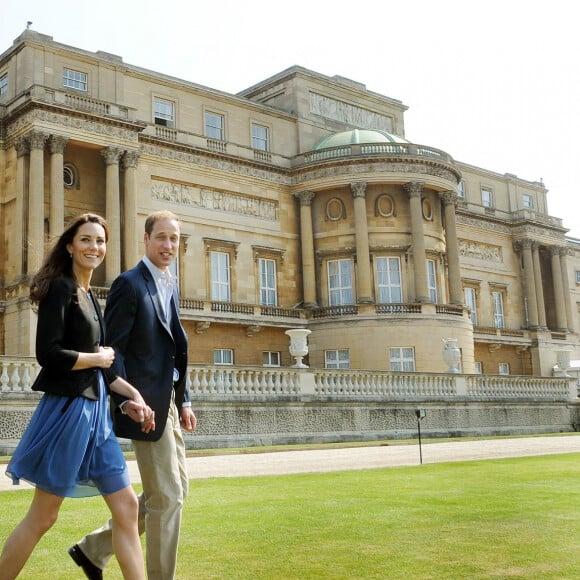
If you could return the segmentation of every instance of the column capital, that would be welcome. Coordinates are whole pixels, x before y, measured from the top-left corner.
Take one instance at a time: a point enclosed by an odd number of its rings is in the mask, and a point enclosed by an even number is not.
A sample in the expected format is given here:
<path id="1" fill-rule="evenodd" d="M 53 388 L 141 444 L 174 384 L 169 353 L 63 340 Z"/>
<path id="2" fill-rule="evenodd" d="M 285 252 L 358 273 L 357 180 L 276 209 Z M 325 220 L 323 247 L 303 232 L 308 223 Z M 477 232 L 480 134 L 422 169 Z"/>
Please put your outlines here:
<path id="1" fill-rule="evenodd" d="M 304 190 L 297 192 L 293 195 L 300 200 L 300 205 L 305 206 L 309 206 L 315 196 L 315 192 L 308 190 Z"/>
<path id="2" fill-rule="evenodd" d="M 448 205 L 457 206 L 458 197 L 456 192 L 451 190 L 447 190 L 449 191 L 444 191 L 439 194 L 440 198 L 442 201 L 444 206 L 450 206 Z"/>
<path id="3" fill-rule="evenodd" d="M 403 185 L 404 189 L 408 193 L 410 197 L 420 197 L 423 190 L 424 186 L 423 182 L 413 181 L 415 182 L 408 182 Z"/>
<path id="4" fill-rule="evenodd" d="M 14 147 L 17 153 L 17 157 L 21 157 L 29 153 L 29 145 L 28 140 L 24 137 L 18 137 L 14 142 Z"/>
<path id="5" fill-rule="evenodd" d="M 551 256 L 559 256 L 563 250 L 565 250 L 566 249 L 561 246 L 555 245 L 551 246 L 549 246 L 549 251 Z"/>
<path id="6" fill-rule="evenodd" d="M 351 192 L 354 198 L 366 198 L 367 193 L 367 189 L 368 183 L 364 181 L 359 181 L 355 182 L 350 183 Z"/>
<path id="7" fill-rule="evenodd" d="M 140 156 L 140 152 L 136 150 L 131 150 L 129 151 L 125 151 L 122 157 L 122 162 L 123 168 L 136 167 Z"/>
<path id="8" fill-rule="evenodd" d="M 108 147 L 105 149 L 101 150 L 101 154 L 103 157 L 106 165 L 118 164 L 120 159 L 124 152 L 123 150 L 116 148 L 112 147 Z"/>
<path id="9" fill-rule="evenodd" d="M 49 150 L 51 154 L 63 154 L 65 149 L 68 142 L 68 138 L 58 135 L 52 135 L 48 141 L 49 145 Z"/>
<path id="10" fill-rule="evenodd" d="M 27 138 L 31 149 L 44 149 L 45 145 L 49 138 L 48 134 L 38 131 L 33 131 L 27 134 Z"/>

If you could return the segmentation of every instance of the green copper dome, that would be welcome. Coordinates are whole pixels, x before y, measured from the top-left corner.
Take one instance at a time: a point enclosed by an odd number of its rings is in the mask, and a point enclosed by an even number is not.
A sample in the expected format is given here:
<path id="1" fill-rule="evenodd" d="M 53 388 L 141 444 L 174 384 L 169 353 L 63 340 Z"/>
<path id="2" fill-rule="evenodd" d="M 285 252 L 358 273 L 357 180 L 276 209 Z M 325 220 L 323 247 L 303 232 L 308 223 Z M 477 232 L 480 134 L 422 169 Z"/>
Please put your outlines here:
<path id="1" fill-rule="evenodd" d="M 379 130 L 356 129 L 342 132 L 328 136 L 320 140 L 312 149 L 313 151 L 356 144 L 391 143 L 402 143 L 407 144 L 410 142 L 401 137 L 393 135 L 385 131 Z"/>

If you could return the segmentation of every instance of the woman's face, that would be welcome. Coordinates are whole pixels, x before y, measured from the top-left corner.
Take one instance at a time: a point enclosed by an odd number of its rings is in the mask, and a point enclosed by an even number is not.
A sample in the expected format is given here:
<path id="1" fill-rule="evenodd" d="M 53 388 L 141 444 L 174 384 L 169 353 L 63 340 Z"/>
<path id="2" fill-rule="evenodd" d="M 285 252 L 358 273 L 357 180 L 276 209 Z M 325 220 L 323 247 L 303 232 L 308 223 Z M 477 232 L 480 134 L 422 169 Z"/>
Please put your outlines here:
<path id="1" fill-rule="evenodd" d="M 67 250 L 72 256 L 73 271 L 91 271 L 101 264 L 106 254 L 106 240 L 105 231 L 103 227 L 97 223 L 87 222 L 79 227 L 73 239 L 72 243 L 67 245 Z"/>

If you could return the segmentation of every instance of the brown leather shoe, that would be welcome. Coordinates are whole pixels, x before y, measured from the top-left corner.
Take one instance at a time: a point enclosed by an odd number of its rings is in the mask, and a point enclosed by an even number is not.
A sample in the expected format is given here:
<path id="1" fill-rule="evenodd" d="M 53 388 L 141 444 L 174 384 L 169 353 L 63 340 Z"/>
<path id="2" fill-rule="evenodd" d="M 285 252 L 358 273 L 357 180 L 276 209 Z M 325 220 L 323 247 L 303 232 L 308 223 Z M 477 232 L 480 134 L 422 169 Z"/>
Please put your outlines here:
<path id="1" fill-rule="evenodd" d="M 73 560 L 83 571 L 89 580 L 103 580 L 103 571 L 92 563 L 83 552 L 77 544 L 68 549 L 68 553 Z"/>

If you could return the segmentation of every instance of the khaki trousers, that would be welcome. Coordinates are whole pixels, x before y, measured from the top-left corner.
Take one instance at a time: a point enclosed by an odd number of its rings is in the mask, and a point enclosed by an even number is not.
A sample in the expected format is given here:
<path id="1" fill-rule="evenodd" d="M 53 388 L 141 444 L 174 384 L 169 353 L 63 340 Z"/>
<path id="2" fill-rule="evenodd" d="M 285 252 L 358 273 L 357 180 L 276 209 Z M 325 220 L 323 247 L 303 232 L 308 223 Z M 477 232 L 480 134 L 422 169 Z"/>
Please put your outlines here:
<path id="1" fill-rule="evenodd" d="M 183 503 L 188 492 L 188 478 L 185 457 L 185 446 L 176 407 L 172 403 L 165 429 L 160 439 L 155 442 L 131 440 L 140 472 L 143 490 L 139 497 L 139 532 L 146 534 L 146 566 L 149 580 L 175 580 L 175 574 Z M 78 544 L 85 555 L 99 568 L 104 569 L 113 554 L 111 519 L 103 527 L 88 534 Z"/>

